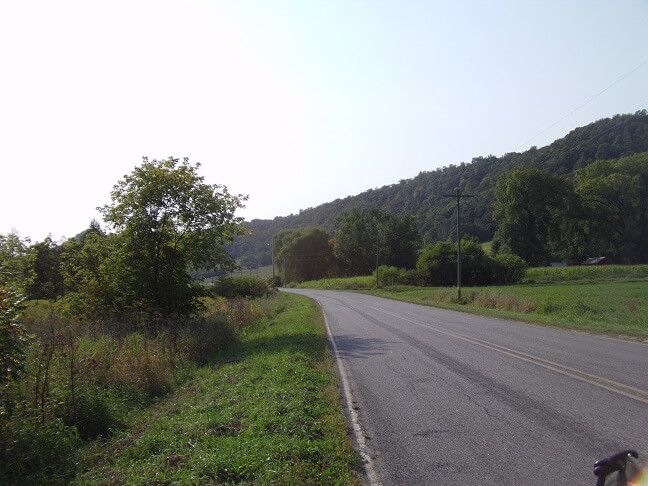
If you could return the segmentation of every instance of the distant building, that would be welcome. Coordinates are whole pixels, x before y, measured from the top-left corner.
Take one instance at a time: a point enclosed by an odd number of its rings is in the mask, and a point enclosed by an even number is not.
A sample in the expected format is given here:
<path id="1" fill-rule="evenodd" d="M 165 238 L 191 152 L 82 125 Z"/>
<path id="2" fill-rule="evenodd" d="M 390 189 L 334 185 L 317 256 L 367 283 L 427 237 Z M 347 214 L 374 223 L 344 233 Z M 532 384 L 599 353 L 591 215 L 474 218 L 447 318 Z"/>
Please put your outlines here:
<path id="1" fill-rule="evenodd" d="M 582 264 L 583 265 L 605 265 L 610 263 L 607 257 L 601 256 L 597 257 L 594 257 L 586 259 Z"/>

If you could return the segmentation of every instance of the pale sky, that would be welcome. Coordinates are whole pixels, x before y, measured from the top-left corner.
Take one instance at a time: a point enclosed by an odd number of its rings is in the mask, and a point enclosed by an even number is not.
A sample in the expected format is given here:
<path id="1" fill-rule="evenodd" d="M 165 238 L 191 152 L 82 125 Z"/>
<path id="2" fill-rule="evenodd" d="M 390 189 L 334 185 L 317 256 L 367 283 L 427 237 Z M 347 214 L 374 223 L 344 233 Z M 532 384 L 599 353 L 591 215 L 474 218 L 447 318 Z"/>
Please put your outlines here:
<path id="1" fill-rule="evenodd" d="M 110 188 L 143 158 L 187 157 L 198 163 L 207 183 L 226 185 L 231 192 L 249 194 L 247 208 L 239 213 L 247 219 L 281 216 L 418 175 L 420 171 L 544 145 L 595 120 L 648 107 L 648 0 L 591 1 L 572 0 L 516 1 L 328 0 L 136 1 L 0 0 L 0 145 L 3 160 L 0 169 L 0 234 L 15 230 L 37 242 L 50 232 L 55 240 L 76 235 L 98 216 L 95 208 L 109 202 Z"/>

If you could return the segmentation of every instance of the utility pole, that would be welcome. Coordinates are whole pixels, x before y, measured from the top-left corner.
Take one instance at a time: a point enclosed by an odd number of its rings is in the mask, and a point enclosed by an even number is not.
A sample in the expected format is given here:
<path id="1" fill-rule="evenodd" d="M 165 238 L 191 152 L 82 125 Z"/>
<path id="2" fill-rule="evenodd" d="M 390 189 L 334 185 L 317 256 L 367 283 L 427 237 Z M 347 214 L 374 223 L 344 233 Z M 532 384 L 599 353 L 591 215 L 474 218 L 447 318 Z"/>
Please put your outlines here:
<path id="1" fill-rule="evenodd" d="M 475 197 L 472 195 L 461 194 L 460 189 L 456 188 L 454 194 L 447 194 L 442 197 L 450 197 L 456 199 L 457 206 L 456 219 L 457 241 L 458 254 L 457 255 L 457 294 L 458 300 L 461 300 L 461 244 L 460 221 L 460 199 L 463 197 Z"/>
<path id="2" fill-rule="evenodd" d="M 275 274 L 274 255 L 274 234 L 273 236 L 270 243 L 271 249 L 271 253 L 272 273 L 272 284 L 274 287 L 275 281 Z"/>
<path id="3" fill-rule="evenodd" d="M 376 276 L 375 283 L 376 289 L 378 288 L 379 284 L 378 278 L 379 258 L 379 238 L 378 227 L 376 226 L 377 230 L 376 235 Z"/>

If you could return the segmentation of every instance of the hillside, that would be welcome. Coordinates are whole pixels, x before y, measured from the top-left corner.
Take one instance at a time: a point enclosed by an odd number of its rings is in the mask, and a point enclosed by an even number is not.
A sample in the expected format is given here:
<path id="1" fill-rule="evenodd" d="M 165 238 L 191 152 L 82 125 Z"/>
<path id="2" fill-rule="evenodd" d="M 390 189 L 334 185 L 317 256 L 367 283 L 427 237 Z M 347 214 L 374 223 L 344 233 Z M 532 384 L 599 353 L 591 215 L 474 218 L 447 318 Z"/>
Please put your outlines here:
<path id="1" fill-rule="evenodd" d="M 496 228 L 492 218 L 495 185 L 499 175 L 518 165 L 529 165 L 557 174 L 571 176 L 575 171 L 598 159 L 611 159 L 648 150 L 648 112 L 643 110 L 633 114 L 619 115 L 594 122 L 586 126 L 575 129 L 564 137 L 542 148 L 533 147 L 522 153 L 511 152 L 499 157 L 491 155 L 476 157 L 469 163 L 463 163 L 420 173 L 416 177 L 393 184 L 303 210 L 297 214 L 266 220 L 252 220 L 246 224 L 253 234 L 238 238 L 232 249 L 233 253 L 245 266 L 266 265 L 270 263 L 269 241 L 278 230 L 321 225 L 330 230 L 334 229 L 336 216 L 351 208 L 369 209 L 376 207 L 398 214 L 407 213 L 416 215 L 422 237 L 427 241 L 447 239 L 454 231 L 454 202 L 440 195 L 452 192 L 456 187 L 475 196 L 462 204 L 463 231 L 484 241 L 492 239 Z"/>

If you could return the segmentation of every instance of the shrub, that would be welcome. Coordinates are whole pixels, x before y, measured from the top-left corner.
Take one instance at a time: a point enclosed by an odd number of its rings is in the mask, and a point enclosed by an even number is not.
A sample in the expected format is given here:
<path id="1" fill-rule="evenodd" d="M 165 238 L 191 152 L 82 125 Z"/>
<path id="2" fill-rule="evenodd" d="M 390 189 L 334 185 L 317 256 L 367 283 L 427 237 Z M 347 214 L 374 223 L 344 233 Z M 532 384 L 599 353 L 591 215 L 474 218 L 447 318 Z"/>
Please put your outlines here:
<path id="1" fill-rule="evenodd" d="M 381 265 L 378 269 L 378 282 L 380 286 L 386 286 L 401 283 L 401 278 L 404 272 L 405 271 L 394 266 Z M 375 271 L 373 274 L 375 279 L 376 274 Z"/>
<path id="2" fill-rule="evenodd" d="M 425 284 L 435 286 L 449 286 L 455 284 L 456 270 L 456 246 L 450 241 L 438 242 L 432 245 L 427 245 L 421 253 L 418 259 L 416 267 L 422 278 Z"/>
<path id="3" fill-rule="evenodd" d="M 408 285 L 417 286 L 423 284 L 423 279 L 420 272 L 416 269 L 410 269 L 403 271 L 400 278 L 401 282 L 400 283 L 404 285 Z"/>
<path id="4" fill-rule="evenodd" d="M 74 471 L 74 457 L 78 448 L 81 444 L 81 440 L 75 427 L 66 426 L 62 419 L 58 418 L 42 423 L 38 417 L 33 415 L 14 414 L 8 421 L 0 423 L 0 484 L 41 484 L 45 483 L 62 484 L 69 482 Z"/>
<path id="5" fill-rule="evenodd" d="M 21 308 L 21 299 L 19 295 L 0 287 L 0 387 L 2 387 L 11 380 L 16 378 L 24 366 L 25 354 L 24 346 L 27 340 L 24 329 L 19 325 L 18 318 L 19 311 Z"/>
<path id="6" fill-rule="evenodd" d="M 67 403 L 62 417 L 65 424 L 76 428 L 80 437 L 87 440 L 92 440 L 102 436 L 107 437 L 112 431 L 120 426 L 122 411 L 118 409 L 122 399 L 109 389 L 93 385 L 85 385 L 78 391 L 73 403 Z"/>
<path id="7" fill-rule="evenodd" d="M 486 254 L 481 244 L 475 240 L 467 239 L 469 240 L 462 240 L 462 282 L 466 285 L 488 285 L 493 283 L 493 270 L 495 265 L 493 259 Z"/>
<path id="8" fill-rule="evenodd" d="M 419 257 L 417 264 L 417 271 L 425 284 L 435 286 L 451 286 L 456 284 L 457 266 L 457 246 L 455 242 L 445 241 L 426 246 Z M 461 276 L 463 285 L 488 285 L 493 283 L 494 261 L 484 251 L 480 243 L 471 239 L 464 239 L 462 243 L 462 259 Z"/>
<path id="9" fill-rule="evenodd" d="M 205 317 L 194 320 L 191 325 L 186 328 L 181 332 L 180 340 L 183 349 L 185 349 L 190 359 L 200 365 L 207 363 L 217 350 L 222 349 L 233 341 L 235 336 L 235 330 L 233 325 L 228 320 L 224 310 L 223 312 L 209 314 Z"/>
<path id="10" fill-rule="evenodd" d="M 497 254 L 495 259 L 493 283 L 502 284 L 509 284 L 517 282 L 524 277 L 528 266 L 525 260 L 516 255 L 510 254 Z"/>

